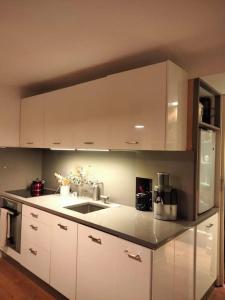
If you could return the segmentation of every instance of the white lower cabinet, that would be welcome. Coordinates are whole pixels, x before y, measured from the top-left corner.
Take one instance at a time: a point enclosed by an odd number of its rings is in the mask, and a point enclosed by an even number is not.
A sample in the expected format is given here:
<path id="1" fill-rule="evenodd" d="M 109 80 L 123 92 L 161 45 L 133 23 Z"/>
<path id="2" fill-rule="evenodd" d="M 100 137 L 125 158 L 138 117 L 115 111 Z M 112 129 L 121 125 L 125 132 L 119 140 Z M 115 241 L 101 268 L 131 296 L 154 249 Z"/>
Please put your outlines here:
<path id="1" fill-rule="evenodd" d="M 212 216 L 195 227 L 189 229 L 174 239 L 153 251 L 149 249 L 103 232 L 33 208 L 23 205 L 21 257 L 15 259 L 36 275 L 49 284 L 69 299 L 74 300 L 172 300 L 200 300 L 217 278 L 218 236 L 218 213 Z"/>
<path id="2" fill-rule="evenodd" d="M 24 240 L 22 247 L 23 259 L 23 265 L 29 270 L 37 276 L 47 283 L 49 283 L 49 277 L 50 257 L 50 253 L 44 249 L 29 241 Z"/>
<path id="3" fill-rule="evenodd" d="M 52 215 L 31 207 L 23 205 L 22 214 L 22 219 L 21 242 L 21 264 L 37 276 L 47 283 L 49 283 L 50 254 L 50 247 L 51 225 L 51 219 Z"/>
<path id="4" fill-rule="evenodd" d="M 52 227 L 51 250 L 50 276 L 50 285 L 68 298 L 71 299 L 75 299 L 76 277 L 76 268 L 77 246 L 77 223 L 58 217 L 54 216 Z"/>
<path id="5" fill-rule="evenodd" d="M 158 249 L 154 251 L 153 252 L 153 256 L 152 277 L 152 300 L 173 300 L 173 286 L 174 280 L 173 282 L 174 270 L 174 240 L 172 240 L 172 241 L 164 245 Z"/>
<path id="6" fill-rule="evenodd" d="M 115 299 L 120 300 L 149 300 L 151 291 L 151 267 L 152 251 L 149 249 L 133 243 L 117 238 L 115 242 L 116 242 L 116 264 L 117 268 L 116 273 L 116 295 Z"/>
<path id="7" fill-rule="evenodd" d="M 218 214 L 216 214 L 201 223 L 197 226 L 196 241 L 196 300 L 200 300 L 205 293 L 210 287 L 217 278 L 217 269 L 218 247 Z"/>
<path id="8" fill-rule="evenodd" d="M 174 291 L 173 300 L 194 300 L 194 256 L 195 250 L 194 252 L 195 246 L 195 229 L 191 228 L 179 236 L 175 240 L 175 247 L 174 270 Z"/>
<path id="9" fill-rule="evenodd" d="M 186 231 L 175 239 L 169 242 L 153 252 L 153 265 L 152 272 L 153 276 L 152 283 L 152 300 L 193 300 L 194 298 L 194 237 L 195 239 L 194 228 Z"/>
<path id="10" fill-rule="evenodd" d="M 148 249 L 132 243 L 125 241 L 102 232 L 85 226 L 79 225 L 78 228 L 78 244 L 77 277 L 77 296 L 76 300 L 131 300 L 150 300 L 150 291 L 151 281 L 150 276 L 151 264 L 151 251 Z"/>

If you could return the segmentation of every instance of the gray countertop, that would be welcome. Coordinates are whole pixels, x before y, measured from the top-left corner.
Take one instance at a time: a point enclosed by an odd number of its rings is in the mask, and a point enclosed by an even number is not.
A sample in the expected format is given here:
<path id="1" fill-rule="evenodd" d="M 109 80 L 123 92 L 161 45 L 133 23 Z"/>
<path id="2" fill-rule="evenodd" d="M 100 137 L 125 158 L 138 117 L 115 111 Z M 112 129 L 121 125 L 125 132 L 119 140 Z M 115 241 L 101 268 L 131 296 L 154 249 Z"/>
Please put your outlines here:
<path id="1" fill-rule="evenodd" d="M 146 247 L 155 250 L 167 242 L 173 239 L 191 227 L 194 226 L 217 212 L 217 209 L 212 209 L 208 212 L 204 214 L 195 222 L 181 221 L 164 221 L 153 219 L 153 212 L 142 212 L 137 210 L 133 207 L 124 206 L 113 203 L 107 206 L 108 208 L 87 214 L 83 214 L 64 208 L 68 206 L 88 202 L 97 203 L 89 198 L 81 197 L 77 198 L 72 195 L 64 198 L 59 195 L 52 195 L 29 198 L 24 198 L 13 195 L 6 192 L 1 192 L 0 195 L 45 211 L 68 219 L 87 226 L 100 230 L 118 237 Z"/>

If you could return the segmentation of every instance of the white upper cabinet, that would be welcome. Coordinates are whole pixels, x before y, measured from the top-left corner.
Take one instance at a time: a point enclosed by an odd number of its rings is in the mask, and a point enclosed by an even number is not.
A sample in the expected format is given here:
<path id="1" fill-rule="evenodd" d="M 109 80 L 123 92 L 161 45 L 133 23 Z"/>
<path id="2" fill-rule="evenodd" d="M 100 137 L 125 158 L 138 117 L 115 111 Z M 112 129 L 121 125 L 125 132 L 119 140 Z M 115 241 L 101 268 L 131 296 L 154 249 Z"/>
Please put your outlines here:
<path id="1" fill-rule="evenodd" d="M 166 113 L 166 63 L 162 63 L 152 66 L 145 67 L 109 76 L 107 78 L 109 91 L 107 100 L 110 108 L 110 113 L 108 117 L 110 122 L 111 135 L 110 148 L 115 149 L 149 149 L 153 150 L 160 149 L 164 149 L 165 145 L 165 135 L 166 121 L 165 117 Z M 135 128 L 136 125 L 143 125 L 145 128 Z"/>
<path id="2" fill-rule="evenodd" d="M 157 64 L 119 73 L 71 87 L 39 95 L 31 98 L 43 101 L 44 111 L 37 105 L 37 115 L 33 116 L 35 110 L 28 106 L 22 105 L 21 136 L 21 146 L 32 145 L 36 147 L 35 134 L 39 137 L 41 128 L 44 128 L 44 145 L 48 148 L 116 149 L 157 150 L 186 150 L 187 94 L 187 73 L 171 62 L 167 61 Z M 37 127 L 38 114 L 40 125 L 39 132 Z M 34 136 L 32 139 L 32 131 Z"/>
<path id="3" fill-rule="evenodd" d="M 74 109 L 76 117 L 74 124 L 74 143 L 76 148 L 85 148 L 100 149 L 109 148 L 110 137 L 109 136 L 109 117 L 111 113 L 108 99 L 107 82 L 105 78 L 92 81 L 75 86 L 73 89 L 75 105 Z"/>
<path id="4" fill-rule="evenodd" d="M 114 149 L 128 149 L 151 150 L 186 150 L 187 112 L 187 73 L 172 62 L 168 61 L 157 64 L 115 74 L 107 77 L 107 84 L 108 94 L 107 99 L 109 108 L 109 112 L 108 118 L 110 126 L 110 141 L 109 148 Z"/>
<path id="5" fill-rule="evenodd" d="M 0 147 L 18 147 L 19 145 L 19 135 L 20 115 L 20 97 L 19 92 L 15 89 L 8 88 L 0 86 Z"/>
<path id="6" fill-rule="evenodd" d="M 36 96 L 22 99 L 21 106 L 21 115 L 20 138 L 20 147 L 43 148 L 44 146 L 44 113 L 43 109 L 44 101 L 42 94 L 38 96 Z"/>
<path id="7" fill-rule="evenodd" d="M 75 96 L 74 87 L 72 88 L 67 88 L 48 93 L 44 95 L 44 120 L 45 128 L 44 133 L 45 147 L 52 148 L 74 148 L 74 127 L 76 120 L 76 107 L 77 105 Z"/>

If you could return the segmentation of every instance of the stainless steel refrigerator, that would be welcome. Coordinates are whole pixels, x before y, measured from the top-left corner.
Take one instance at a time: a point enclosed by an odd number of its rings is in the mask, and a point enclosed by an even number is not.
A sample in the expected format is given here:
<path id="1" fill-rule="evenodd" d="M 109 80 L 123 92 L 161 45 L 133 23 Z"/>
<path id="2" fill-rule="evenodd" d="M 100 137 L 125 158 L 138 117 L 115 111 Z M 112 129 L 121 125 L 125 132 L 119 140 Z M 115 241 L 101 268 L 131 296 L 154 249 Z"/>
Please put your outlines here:
<path id="1" fill-rule="evenodd" d="M 199 194 L 198 213 L 200 214 L 208 210 L 214 206 L 214 197 L 215 175 L 215 154 L 216 134 L 214 131 L 201 129 L 200 132 L 200 157 L 199 180 Z"/>

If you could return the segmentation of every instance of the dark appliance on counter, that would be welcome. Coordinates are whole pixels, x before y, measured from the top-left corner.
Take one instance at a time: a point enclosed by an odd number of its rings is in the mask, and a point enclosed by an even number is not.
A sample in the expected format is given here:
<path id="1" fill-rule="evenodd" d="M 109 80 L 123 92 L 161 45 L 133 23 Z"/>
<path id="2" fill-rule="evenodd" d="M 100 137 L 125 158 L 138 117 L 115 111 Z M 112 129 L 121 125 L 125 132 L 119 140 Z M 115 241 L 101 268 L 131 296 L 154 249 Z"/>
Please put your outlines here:
<path id="1" fill-rule="evenodd" d="M 142 211 L 148 211 L 152 210 L 152 180 L 150 179 L 137 177 L 136 180 L 136 209 Z"/>
<path id="2" fill-rule="evenodd" d="M 7 246 L 13 249 L 19 253 L 20 253 L 21 245 L 21 232 L 22 212 L 22 203 L 17 202 L 12 200 L 5 197 L 1 197 L 0 200 L 0 207 L 7 209 L 9 211 L 10 223 L 10 232 L 9 237 L 8 237 L 6 242 Z"/>
<path id="3" fill-rule="evenodd" d="M 39 180 L 38 178 L 32 182 L 31 187 L 31 195 L 34 196 L 41 196 L 43 194 L 44 190 L 44 185 L 45 181 L 43 180 Z"/>
<path id="4" fill-rule="evenodd" d="M 160 172 L 161 173 L 157 173 L 158 179 L 158 184 L 154 187 L 153 198 L 153 212 L 154 218 L 162 220 L 176 220 L 177 218 L 177 192 L 169 183 L 169 175 L 168 173 Z"/>

